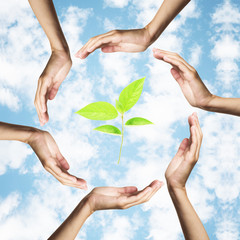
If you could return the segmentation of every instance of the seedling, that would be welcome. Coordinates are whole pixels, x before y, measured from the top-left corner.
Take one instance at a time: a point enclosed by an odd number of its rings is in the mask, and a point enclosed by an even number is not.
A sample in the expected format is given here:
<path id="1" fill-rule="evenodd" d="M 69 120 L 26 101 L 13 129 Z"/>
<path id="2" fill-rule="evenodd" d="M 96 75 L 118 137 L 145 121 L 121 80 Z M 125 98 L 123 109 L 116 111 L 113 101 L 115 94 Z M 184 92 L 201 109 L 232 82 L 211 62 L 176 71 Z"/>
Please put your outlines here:
<path id="1" fill-rule="evenodd" d="M 92 103 L 88 105 L 76 112 L 78 114 L 86 118 L 93 120 L 110 120 L 114 119 L 118 116 L 118 112 L 120 113 L 122 126 L 122 132 L 116 127 L 112 125 L 102 125 L 92 130 L 94 130 L 113 135 L 121 136 L 121 143 L 119 156 L 118 163 L 120 162 L 122 148 L 123 144 L 124 134 L 124 126 L 137 126 L 142 125 L 153 124 L 152 122 L 144 118 L 139 117 L 135 117 L 130 119 L 124 123 L 124 114 L 129 110 L 136 104 L 139 99 L 142 92 L 145 77 L 140 79 L 133 82 L 123 89 L 119 96 L 119 100 L 116 100 L 116 108 L 111 104 L 107 102 L 101 102 L 103 101 Z"/>

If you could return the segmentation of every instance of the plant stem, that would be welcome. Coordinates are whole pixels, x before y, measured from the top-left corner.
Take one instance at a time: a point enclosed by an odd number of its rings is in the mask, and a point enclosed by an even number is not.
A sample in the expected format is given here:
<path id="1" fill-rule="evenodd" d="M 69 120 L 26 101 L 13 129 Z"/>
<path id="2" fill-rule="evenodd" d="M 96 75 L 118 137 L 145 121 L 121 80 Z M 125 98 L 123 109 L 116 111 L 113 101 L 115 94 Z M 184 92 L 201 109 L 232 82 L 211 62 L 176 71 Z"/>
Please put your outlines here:
<path id="1" fill-rule="evenodd" d="M 122 148 L 123 144 L 124 130 L 124 122 L 123 118 L 124 114 L 121 115 L 122 123 L 122 138 L 120 150 L 118 162 L 118 165 L 120 161 Z"/>

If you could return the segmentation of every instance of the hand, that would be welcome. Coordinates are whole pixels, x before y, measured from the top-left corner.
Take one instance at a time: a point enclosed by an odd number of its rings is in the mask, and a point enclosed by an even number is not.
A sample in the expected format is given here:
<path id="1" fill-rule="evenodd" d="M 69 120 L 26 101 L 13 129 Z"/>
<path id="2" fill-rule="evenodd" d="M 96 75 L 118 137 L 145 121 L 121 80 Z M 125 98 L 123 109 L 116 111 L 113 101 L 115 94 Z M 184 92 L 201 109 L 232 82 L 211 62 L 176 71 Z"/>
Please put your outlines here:
<path id="1" fill-rule="evenodd" d="M 196 113 L 194 113 L 188 119 L 190 127 L 190 139 L 185 138 L 180 145 L 178 151 L 170 163 L 165 173 L 166 181 L 167 179 L 168 188 L 173 189 L 185 189 L 185 185 L 190 174 L 199 157 L 199 155 L 202 139 L 202 133 Z"/>
<path id="2" fill-rule="evenodd" d="M 153 49 L 153 54 L 155 58 L 156 58 L 172 65 L 171 73 L 174 78 L 178 83 L 180 86 L 183 93 L 187 100 L 192 106 L 201 108 L 205 108 L 209 105 L 211 100 L 212 100 L 213 96 L 206 87 L 199 76 L 196 70 L 191 66 L 182 58 L 177 54 L 175 53 L 165 51 L 158 49 Z"/>
<path id="3" fill-rule="evenodd" d="M 65 158 L 64 158 L 60 152 L 56 143 L 53 138 L 48 132 L 39 130 L 38 129 L 34 131 L 33 132 L 27 142 L 29 142 L 28 143 L 36 154 L 41 162 L 44 168 L 50 173 L 60 182 L 64 185 L 70 186 L 83 189 L 87 189 L 86 181 L 82 179 L 76 177 L 68 173 L 67 170 L 69 169 L 69 165 Z"/>
<path id="4" fill-rule="evenodd" d="M 131 207 L 148 201 L 161 187 L 163 183 L 155 179 L 151 184 L 140 191 L 135 187 L 131 186 L 127 187 L 97 187 L 92 190 L 84 199 L 84 200 L 89 206 L 91 213 L 98 210 L 111 209 L 126 209 Z"/>
<path id="5" fill-rule="evenodd" d="M 41 126 L 48 122 L 49 118 L 48 112 L 47 109 L 47 103 L 48 99 L 51 100 L 55 97 L 61 84 L 66 77 L 71 67 L 72 63 L 69 53 L 63 52 L 65 51 L 60 51 L 54 50 L 45 68 L 38 81 L 38 84 L 34 102 L 40 122 Z"/>
<path id="6" fill-rule="evenodd" d="M 80 58 L 83 59 L 96 50 L 96 49 L 101 48 L 102 52 L 106 53 L 119 52 L 141 52 L 146 50 L 151 43 L 151 38 L 147 27 L 141 29 L 125 30 L 114 30 L 94 37 L 89 40 L 75 55 L 75 56 Z"/>

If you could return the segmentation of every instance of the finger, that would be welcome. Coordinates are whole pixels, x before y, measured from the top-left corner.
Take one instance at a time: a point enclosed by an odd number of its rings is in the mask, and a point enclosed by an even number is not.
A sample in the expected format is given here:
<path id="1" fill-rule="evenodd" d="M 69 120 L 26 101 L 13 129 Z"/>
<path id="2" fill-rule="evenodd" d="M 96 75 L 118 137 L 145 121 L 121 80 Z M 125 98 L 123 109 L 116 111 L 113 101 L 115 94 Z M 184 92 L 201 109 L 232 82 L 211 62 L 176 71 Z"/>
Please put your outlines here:
<path id="1" fill-rule="evenodd" d="M 198 142 L 196 130 L 196 126 L 191 126 L 190 130 L 191 134 L 190 136 L 191 140 L 190 150 L 191 156 L 191 160 L 193 160 L 195 159 L 192 159 L 193 155 L 194 157 L 197 151 L 198 143 Z"/>
<path id="2" fill-rule="evenodd" d="M 61 166 L 62 167 L 66 170 L 68 170 L 70 167 L 66 159 L 60 154 L 60 157 L 58 157 L 58 160 Z"/>
<path id="3" fill-rule="evenodd" d="M 57 94 L 59 88 L 61 83 L 56 83 L 58 84 L 54 84 L 54 85 L 51 89 L 49 93 L 48 99 L 51 100 L 53 100 Z"/>
<path id="4" fill-rule="evenodd" d="M 60 177 L 51 170 L 53 169 L 48 168 L 48 169 L 46 168 L 48 172 L 54 176 L 58 181 L 64 185 L 78 188 L 82 189 L 87 190 L 87 188 L 86 181 L 83 179 L 78 179 L 78 181 L 77 182 L 73 182 L 68 180 L 66 180 Z"/>
<path id="5" fill-rule="evenodd" d="M 61 179 L 61 182 L 73 184 L 77 186 L 78 186 L 82 185 L 86 187 L 86 181 L 83 179 L 77 178 L 77 177 L 70 174 L 65 170 L 64 172 L 61 168 L 54 164 L 53 164 L 48 168 L 59 178 L 57 179 Z"/>
<path id="6" fill-rule="evenodd" d="M 133 196 L 129 196 L 127 200 L 128 200 L 128 204 L 137 202 L 141 201 L 144 197 L 145 196 L 149 194 L 150 195 L 152 191 L 153 191 L 156 186 L 158 186 L 159 182 L 160 181 L 155 181 L 153 182 L 142 190 L 137 192 L 138 193 L 131 195 Z"/>
<path id="7" fill-rule="evenodd" d="M 78 57 L 82 59 L 86 58 L 91 52 L 89 51 L 89 47 L 91 47 L 94 43 L 95 45 L 96 40 L 97 42 L 99 38 L 110 35 L 111 34 L 112 34 L 111 30 L 110 32 L 105 33 L 94 37 L 88 40 L 88 42 L 74 55 L 77 57 Z"/>
<path id="8" fill-rule="evenodd" d="M 181 87 L 182 84 L 183 86 L 184 80 L 179 73 L 177 69 L 173 68 L 170 70 L 170 71 L 173 77 L 178 83 Z"/>
<path id="9" fill-rule="evenodd" d="M 164 184 L 164 183 L 157 180 L 156 180 L 151 184 L 150 185 L 153 189 L 153 190 L 149 196 L 145 199 L 145 202 L 149 201 L 152 197 Z"/>
<path id="10" fill-rule="evenodd" d="M 166 56 L 164 55 L 162 60 L 167 63 L 171 64 L 175 69 L 176 67 L 184 73 L 186 73 L 190 71 L 190 70 L 183 62 L 176 58 L 172 56 Z"/>
<path id="11" fill-rule="evenodd" d="M 43 122 L 42 116 L 40 104 L 40 96 L 39 94 L 42 83 L 41 79 L 39 79 L 38 82 L 37 90 L 36 91 L 34 103 L 38 116 L 40 123 L 41 126 L 44 125 L 44 120 Z"/>
<path id="12" fill-rule="evenodd" d="M 180 145 L 176 154 L 176 155 L 180 157 L 183 156 L 183 155 L 185 151 L 189 145 L 189 140 L 190 139 L 187 138 L 183 139 Z"/>
<path id="13" fill-rule="evenodd" d="M 133 201 L 126 205 L 126 209 L 127 208 L 137 205 L 141 204 L 150 200 L 153 195 L 163 186 L 163 183 L 157 180 L 155 181 L 144 189 L 138 193 L 139 198 L 135 201 Z"/>
<path id="14" fill-rule="evenodd" d="M 167 56 L 177 59 L 183 63 L 185 65 L 191 70 L 193 70 L 193 67 L 184 60 L 179 54 L 172 52 L 159 49 L 154 49 L 154 53 L 157 57 L 158 55 L 163 56 Z"/>
<path id="15" fill-rule="evenodd" d="M 44 81 L 41 85 L 39 92 L 39 96 L 40 102 L 41 112 L 43 112 L 43 113 L 47 111 L 47 106 L 46 102 L 48 98 L 47 93 L 48 95 L 48 91 L 49 85 L 47 80 L 44 80 Z"/>
<path id="16" fill-rule="evenodd" d="M 196 131 L 198 142 L 197 150 L 196 155 L 197 160 L 199 158 L 199 154 L 201 146 L 202 140 L 202 133 L 198 119 L 196 113 L 192 116 L 194 116 L 194 119 L 196 127 Z"/>
<path id="17" fill-rule="evenodd" d="M 88 52 L 92 52 L 99 48 L 104 47 L 112 43 L 113 43 L 114 39 L 115 41 L 115 37 L 114 35 L 110 35 L 108 36 L 104 36 L 100 38 L 99 38 L 95 41 L 94 41 L 88 46 L 87 50 Z"/>
<path id="18" fill-rule="evenodd" d="M 43 124 L 43 125 L 48 122 L 49 118 L 49 116 L 47 111 L 47 107 L 48 91 L 48 85 L 45 81 L 41 86 L 39 93 L 39 98 L 38 98 L 40 110 L 41 120 Z"/>

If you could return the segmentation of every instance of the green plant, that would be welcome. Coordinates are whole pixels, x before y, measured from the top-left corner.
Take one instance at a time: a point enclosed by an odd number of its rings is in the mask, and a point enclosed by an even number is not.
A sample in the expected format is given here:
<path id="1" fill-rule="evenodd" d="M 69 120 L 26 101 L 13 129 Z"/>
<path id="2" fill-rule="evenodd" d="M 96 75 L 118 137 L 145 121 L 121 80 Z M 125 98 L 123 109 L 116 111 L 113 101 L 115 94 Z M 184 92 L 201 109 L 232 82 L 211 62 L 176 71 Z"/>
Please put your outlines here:
<path id="1" fill-rule="evenodd" d="M 129 110 L 136 104 L 139 99 L 142 92 L 145 77 L 140 79 L 133 82 L 123 89 L 119 96 L 119 100 L 116 100 L 116 108 L 111 104 L 107 102 L 98 102 L 92 103 L 88 105 L 76 112 L 78 114 L 86 118 L 93 120 L 108 120 L 115 119 L 118 115 L 118 111 L 121 116 L 122 128 L 122 132 L 116 127 L 112 125 L 103 125 L 96 128 L 94 130 L 109 134 L 121 136 L 121 144 L 119 156 L 118 163 L 120 162 L 121 153 L 123 144 L 124 132 L 124 126 L 137 126 L 141 125 L 154 124 L 146 119 L 140 117 L 130 118 L 124 125 L 124 114 Z"/>

